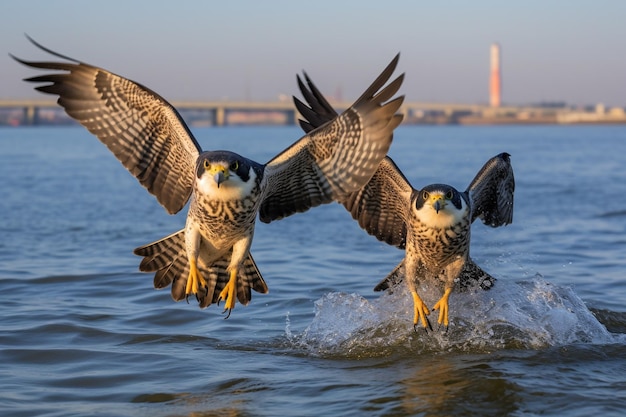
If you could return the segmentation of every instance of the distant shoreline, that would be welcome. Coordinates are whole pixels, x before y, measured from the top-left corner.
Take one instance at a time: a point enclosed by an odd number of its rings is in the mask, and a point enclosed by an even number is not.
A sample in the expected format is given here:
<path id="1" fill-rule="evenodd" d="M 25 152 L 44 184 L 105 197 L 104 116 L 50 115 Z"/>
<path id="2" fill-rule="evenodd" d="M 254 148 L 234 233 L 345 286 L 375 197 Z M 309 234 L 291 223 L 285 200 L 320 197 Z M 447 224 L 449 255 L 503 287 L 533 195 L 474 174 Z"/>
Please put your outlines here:
<path id="1" fill-rule="evenodd" d="M 538 124 L 626 124 L 626 112 L 624 108 L 617 107 L 607 108 L 602 104 L 577 108 L 569 107 L 563 103 L 528 106 L 506 106 L 492 107 L 485 105 L 480 105 L 433 103 L 404 103 L 400 110 L 404 115 L 403 125 L 493 125 L 516 124 L 523 125 Z M 297 125 L 300 116 L 290 101 L 280 101 L 276 102 L 172 102 L 188 125 L 199 127 L 253 125 Z M 76 124 L 55 101 L 17 100 L 0 100 L 0 126 L 48 126 Z M 348 107 L 350 103 L 332 103 L 339 112 Z"/>

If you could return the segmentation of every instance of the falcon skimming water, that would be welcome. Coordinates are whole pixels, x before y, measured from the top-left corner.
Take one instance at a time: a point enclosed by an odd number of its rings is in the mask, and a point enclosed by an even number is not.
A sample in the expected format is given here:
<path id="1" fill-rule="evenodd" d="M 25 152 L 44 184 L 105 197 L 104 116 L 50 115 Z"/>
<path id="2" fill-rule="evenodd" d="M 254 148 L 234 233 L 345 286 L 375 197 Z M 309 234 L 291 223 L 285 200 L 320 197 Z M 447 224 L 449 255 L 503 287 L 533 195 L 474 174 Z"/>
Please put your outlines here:
<path id="1" fill-rule="evenodd" d="M 405 258 L 394 270 L 375 287 L 375 291 L 385 290 L 402 281 L 402 271 L 414 302 L 414 327 L 420 320 L 424 328 L 432 328 L 427 317 L 430 311 L 417 292 L 417 284 L 422 280 L 429 282 L 444 282 L 444 294 L 432 310 L 440 310 L 438 323 L 448 327 L 448 299 L 457 281 L 462 288 L 474 284 L 488 290 L 496 280 L 473 262 L 469 255 L 471 225 L 477 217 L 492 228 L 512 223 L 515 182 L 509 154 L 502 153 L 488 160 L 464 192 L 460 192 L 451 186 L 443 184 L 431 184 L 420 190 L 414 189 L 390 157 L 385 157 L 370 180 L 362 189 L 350 194 L 340 201 L 364 230 L 382 241 L 405 250 Z M 299 77 L 298 84 L 307 104 L 295 99 L 296 106 L 305 120 L 299 122 L 306 133 L 336 117 L 337 113 L 305 74 L 306 86 Z"/>

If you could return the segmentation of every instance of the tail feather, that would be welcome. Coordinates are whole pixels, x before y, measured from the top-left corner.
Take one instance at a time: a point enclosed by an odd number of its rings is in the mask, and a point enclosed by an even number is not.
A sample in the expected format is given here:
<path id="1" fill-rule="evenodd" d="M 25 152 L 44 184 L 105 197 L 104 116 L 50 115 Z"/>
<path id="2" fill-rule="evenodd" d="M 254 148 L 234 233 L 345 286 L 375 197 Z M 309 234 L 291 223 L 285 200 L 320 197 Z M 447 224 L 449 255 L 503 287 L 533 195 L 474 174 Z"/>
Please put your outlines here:
<path id="1" fill-rule="evenodd" d="M 186 299 L 186 286 L 190 268 L 185 248 L 185 239 L 183 229 L 160 240 L 135 249 L 134 254 L 144 257 L 140 264 L 139 269 L 144 272 L 155 272 L 154 281 L 154 287 L 158 289 L 165 288 L 171 284 L 171 290 L 172 298 L 176 301 Z M 219 259 L 210 263 L 203 260 L 203 251 L 201 246 L 198 267 L 201 274 L 208 283 L 204 293 L 195 294 L 201 309 L 218 302 L 219 294 L 229 280 L 229 274 L 227 270 L 231 257 L 232 251 L 228 251 Z M 251 299 L 251 289 L 261 293 L 268 293 L 268 288 L 257 267 L 251 255 L 249 253 L 238 275 L 238 289 L 237 298 L 242 305 L 247 305 Z"/>
<path id="2" fill-rule="evenodd" d="M 473 288 L 480 288 L 487 291 L 495 285 L 496 278 L 487 273 L 469 257 L 459 275 L 455 281 L 458 285 L 461 291 Z M 394 288 L 397 285 L 402 282 L 405 276 L 404 258 L 388 275 L 375 286 L 374 291 L 383 291 Z"/>
<path id="3" fill-rule="evenodd" d="M 383 291 L 391 289 L 400 283 L 403 279 L 405 274 L 404 269 L 404 258 L 388 275 L 375 286 L 374 291 Z"/>
<path id="4" fill-rule="evenodd" d="M 198 296 L 198 300 L 201 308 L 207 307 L 211 304 L 218 302 L 219 294 L 226 285 L 229 279 L 229 274 L 227 270 L 230 261 L 231 253 L 230 251 L 216 261 L 212 262 L 208 268 L 200 257 L 199 268 L 200 272 L 207 282 L 207 293 L 203 296 Z M 249 252 L 247 257 L 244 261 L 243 267 L 239 271 L 237 279 L 237 299 L 243 305 L 248 305 L 252 297 L 251 290 L 261 293 L 268 293 L 268 288 L 257 267 L 250 253 Z"/>
<path id="5" fill-rule="evenodd" d="M 473 288 L 480 288 L 484 290 L 490 290 L 495 284 L 496 278 L 487 273 L 470 258 L 469 257 L 461 272 L 457 281 L 461 291 Z"/>
<path id="6" fill-rule="evenodd" d="M 144 272 L 156 272 L 154 279 L 154 287 L 158 289 L 165 288 L 182 277 L 186 278 L 189 273 L 189 267 L 185 247 L 184 229 L 177 232 L 157 241 L 135 249 L 133 254 L 144 257 L 139 266 L 139 269 Z M 177 302 L 183 298 L 173 297 Z"/>

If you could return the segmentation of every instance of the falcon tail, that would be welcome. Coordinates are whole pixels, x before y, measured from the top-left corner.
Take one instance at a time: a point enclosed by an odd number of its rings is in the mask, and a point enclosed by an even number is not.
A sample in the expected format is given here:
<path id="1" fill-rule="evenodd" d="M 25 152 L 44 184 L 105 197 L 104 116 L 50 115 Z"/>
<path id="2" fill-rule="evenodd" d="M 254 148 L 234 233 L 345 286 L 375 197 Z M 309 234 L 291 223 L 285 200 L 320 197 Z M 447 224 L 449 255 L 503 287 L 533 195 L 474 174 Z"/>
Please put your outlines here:
<path id="1" fill-rule="evenodd" d="M 487 273 L 469 257 L 456 281 L 461 291 L 468 290 L 474 288 L 480 288 L 484 290 L 490 290 L 495 284 L 496 278 Z M 388 275 L 375 286 L 374 291 L 384 291 L 393 288 L 402 282 L 405 275 L 404 258 Z"/>
<path id="2" fill-rule="evenodd" d="M 467 290 L 475 288 L 480 288 L 484 290 L 489 290 L 495 285 L 496 279 L 481 268 L 470 258 L 468 258 L 458 278 L 458 284 L 461 291 Z"/>
<path id="3" fill-rule="evenodd" d="M 185 290 L 190 268 L 185 248 L 185 238 L 184 229 L 173 234 L 157 241 L 135 249 L 134 254 L 144 257 L 140 264 L 139 269 L 144 272 L 156 272 L 154 279 L 154 288 L 159 289 L 172 285 L 171 291 L 172 297 L 176 302 L 186 298 Z M 212 263 L 210 267 L 205 266 L 201 256 L 198 265 L 200 272 L 207 282 L 204 294 L 196 294 L 201 309 L 207 307 L 211 304 L 217 303 L 219 294 L 228 281 L 229 275 L 226 269 L 229 263 L 231 253 L 227 252 L 223 257 Z M 237 298 L 242 305 L 247 305 L 251 299 L 251 290 L 261 293 L 268 293 L 268 288 L 257 267 L 251 255 L 249 253 L 244 262 L 243 268 L 239 270 Z"/>
<path id="4" fill-rule="evenodd" d="M 392 289 L 402 281 L 405 274 L 404 259 L 388 274 L 388 275 L 375 286 L 374 291 L 386 291 L 384 290 Z"/>

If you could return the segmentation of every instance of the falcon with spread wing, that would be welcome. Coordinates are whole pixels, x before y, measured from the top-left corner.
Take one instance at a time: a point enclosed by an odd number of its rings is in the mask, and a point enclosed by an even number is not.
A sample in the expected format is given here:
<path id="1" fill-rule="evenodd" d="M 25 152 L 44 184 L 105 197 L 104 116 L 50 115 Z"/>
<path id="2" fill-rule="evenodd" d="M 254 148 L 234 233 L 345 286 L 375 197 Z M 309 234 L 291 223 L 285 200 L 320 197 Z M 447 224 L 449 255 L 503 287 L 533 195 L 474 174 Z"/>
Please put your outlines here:
<path id="1" fill-rule="evenodd" d="M 405 279 L 413 298 L 414 308 L 414 327 L 421 321 L 423 327 L 432 328 L 427 317 L 431 312 L 417 292 L 417 285 L 421 280 L 443 283 L 444 293 L 432 310 L 440 310 L 438 323 L 448 327 L 448 300 L 456 282 L 462 287 L 476 285 L 488 290 L 496 280 L 473 262 L 469 255 L 471 225 L 477 217 L 492 228 L 512 223 L 515 181 L 509 154 L 502 153 L 488 160 L 464 192 L 459 191 L 450 185 L 440 184 L 428 185 L 420 190 L 413 187 L 390 157 L 385 157 L 370 180 L 362 189 L 349 194 L 340 200 L 363 229 L 380 240 L 405 250 L 405 257 L 397 267 L 375 287 L 376 292 L 388 289 Z M 299 122 L 306 133 L 336 117 L 336 112 L 305 73 L 306 86 L 298 76 L 299 87 L 307 104 L 295 98 L 296 107 L 305 119 Z"/>
<path id="2" fill-rule="evenodd" d="M 101 68 L 84 63 L 47 49 L 31 39 L 36 46 L 64 61 L 58 62 L 34 62 L 12 57 L 26 66 L 57 72 L 26 78 L 27 82 L 46 83 L 35 88 L 40 91 L 58 96 L 58 103 L 71 116 L 96 136 L 158 201 L 171 214 L 177 213 L 190 201 L 185 228 L 158 241 L 135 249 L 135 254 L 143 257 L 139 270 L 155 273 L 154 284 L 157 289 L 171 285 L 172 296 L 177 302 L 194 293 L 201 308 L 224 300 L 228 315 L 235 306 L 235 299 L 245 306 L 251 300 L 251 289 L 264 294 L 269 290 L 250 253 L 256 216 L 267 223 L 322 204 L 344 199 L 367 183 L 390 147 L 394 130 L 403 118 L 397 112 L 403 101 L 403 96 L 392 99 L 403 82 L 403 74 L 387 84 L 396 67 L 399 57 L 395 57 L 359 99 L 347 110 L 318 128 L 312 130 L 264 165 L 230 151 L 203 151 L 175 108 L 156 93 L 137 83 Z"/>

